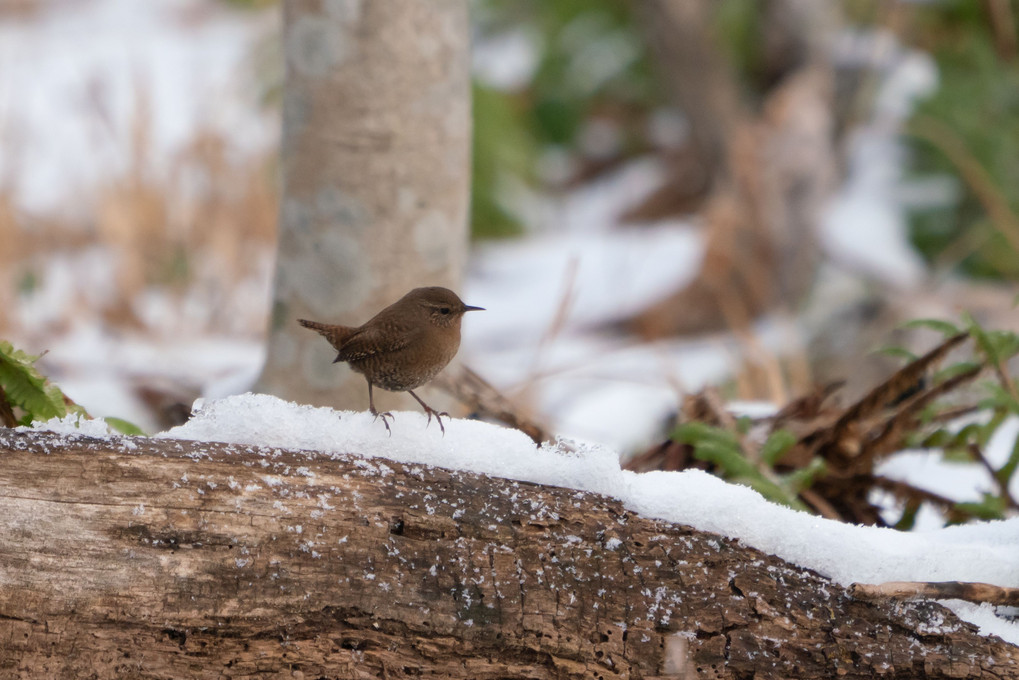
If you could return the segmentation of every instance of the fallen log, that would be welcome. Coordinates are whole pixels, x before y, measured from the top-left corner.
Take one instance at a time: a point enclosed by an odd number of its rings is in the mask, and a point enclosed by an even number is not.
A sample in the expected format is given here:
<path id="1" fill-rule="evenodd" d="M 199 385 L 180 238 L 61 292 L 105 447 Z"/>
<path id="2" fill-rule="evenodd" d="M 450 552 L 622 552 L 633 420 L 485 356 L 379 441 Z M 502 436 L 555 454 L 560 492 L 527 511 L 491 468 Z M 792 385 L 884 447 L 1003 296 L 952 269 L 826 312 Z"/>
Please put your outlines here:
<path id="1" fill-rule="evenodd" d="M 936 602 L 857 601 L 844 588 L 814 573 L 719 536 L 637 515 L 607 496 L 377 458 L 167 439 L 99 438 L 0 429 L 0 641 L 0 677 L 193 678 L 604 678 L 1019 678 L 1019 648 L 979 633 Z"/>

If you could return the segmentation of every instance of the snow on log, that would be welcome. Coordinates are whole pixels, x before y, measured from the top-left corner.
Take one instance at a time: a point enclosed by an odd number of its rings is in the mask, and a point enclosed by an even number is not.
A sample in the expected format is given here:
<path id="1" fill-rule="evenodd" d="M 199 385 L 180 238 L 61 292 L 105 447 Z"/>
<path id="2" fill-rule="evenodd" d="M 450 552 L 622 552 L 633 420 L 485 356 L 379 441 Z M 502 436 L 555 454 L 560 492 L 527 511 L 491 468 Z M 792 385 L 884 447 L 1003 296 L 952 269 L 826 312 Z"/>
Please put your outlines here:
<path id="1" fill-rule="evenodd" d="M 985 636 L 935 602 L 870 602 L 853 599 L 844 588 L 814 573 L 719 536 L 636 515 L 612 499 L 592 493 L 375 458 L 168 439 L 100 438 L 0 429 L 0 527 L 0 677 L 289 678 L 721 678 L 1019 678 L 1019 648 Z"/>

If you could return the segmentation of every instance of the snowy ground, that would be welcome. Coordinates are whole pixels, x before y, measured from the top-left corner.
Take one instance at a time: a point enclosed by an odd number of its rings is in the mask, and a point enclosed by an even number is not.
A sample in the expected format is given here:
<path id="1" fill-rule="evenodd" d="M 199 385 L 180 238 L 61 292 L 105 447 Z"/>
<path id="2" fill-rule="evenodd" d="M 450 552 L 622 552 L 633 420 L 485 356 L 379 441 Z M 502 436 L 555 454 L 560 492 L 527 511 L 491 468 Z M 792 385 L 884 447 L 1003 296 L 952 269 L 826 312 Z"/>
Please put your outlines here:
<path id="1" fill-rule="evenodd" d="M 20 207 L 30 211 L 73 210 L 75 201 L 88 200 L 101 180 L 124 172 L 132 161 L 132 137 L 141 118 L 148 127 L 146 141 L 151 158 L 163 161 L 155 171 L 167 171 L 170 159 L 201 130 L 225 133 L 240 154 L 267 148 L 279 137 L 275 117 L 262 115 L 258 106 L 259 87 L 251 61 L 257 41 L 276 24 L 272 13 L 231 12 L 203 0 L 161 0 L 152 3 L 133 0 L 77 0 L 73 2 L 39 2 L 39 14 L 0 20 L 0 185 L 15 187 Z"/>
<path id="2" fill-rule="evenodd" d="M 835 522 L 770 503 L 750 488 L 730 484 L 700 471 L 634 473 L 620 469 L 618 452 L 598 445 L 545 445 L 538 449 L 522 432 L 472 420 L 451 420 L 443 434 L 419 412 L 396 412 L 391 433 L 366 412 L 340 412 L 285 402 L 271 396 L 246 394 L 200 404 L 194 419 L 157 436 L 166 438 L 221 442 L 381 458 L 583 490 L 614 497 L 639 515 L 683 524 L 736 539 L 761 550 L 816 571 L 841 584 L 957 580 L 1019 588 L 1019 518 L 912 533 Z M 1019 624 L 997 616 L 994 608 L 951 600 L 944 604 L 985 633 L 1019 645 Z M 108 436 L 104 423 L 99 421 L 83 422 L 78 430 L 72 417 L 40 427 L 59 431 Z"/>
<path id="3" fill-rule="evenodd" d="M 624 452 L 637 451 L 659 438 L 661 425 L 675 409 L 681 393 L 725 380 L 741 349 L 728 335 L 645 345 L 604 332 L 603 328 L 674 290 L 696 275 L 704 246 L 698 224 L 673 221 L 618 230 L 619 215 L 657 187 L 663 174 L 655 160 L 640 160 L 612 176 L 567 195 L 517 201 L 531 237 L 518 242 L 479 245 L 472 257 L 462 297 L 490 311 L 465 320 L 461 359 L 511 396 L 521 395 L 558 434 L 603 443 Z M 260 44 L 276 25 L 275 13 L 235 12 L 207 0 L 88 0 L 72 3 L 42 3 L 40 15 L 0 23 L 0 178 L 17 178 L 15 194 L 24 210 L 63 209 L 85 198 L 98 180 L 121 172 L 132 156 L 133 121 L 145 114 L 153 172 L 168 171 L 158 161 L 171 158 L 199 127 L 223 134 L 238 156 L 270 148 L 277 138 L 278 121 L 272 112 L 254 105 L 259 88 L 251 62 Z M 201 321 L 216 312 L 193 297 L 173 307 L 157 294 L 137 299 L 147 326 L 143 334 L 107 328 L 74 316 L 82 291 L 98 299 L 116 283 L 109 254 L 85 248 L 46 265 L 37 291 L 12 314 L 27 337 L 38 339 L 38 329 L 63 323 L 62 332 L 26 349 L 50 351 L 42 367 L 66 387 L 68 394 L 95 415 L 123 417 L 151 430 L 155 422 L 135 394 L 134 383 L 149 378 L 215 397 L 243 391 L 257 374 L 263 358 L 261 342 L 250 333 L 220 338 L 201 333 Z M 904 160 L 894 135 L 913 98 L 932 87 L 936 78 L 929 59 L 871 37 L 853 35 L 836 48 L 840 60 L 859 63 L 880 54 L 885 75 L 872 119 L 855 134 L 845 187 L 835 199 L 821 235 L 829 249 L 878 280 L 904 287 L 921 276 L 918 260 L 905 243 L 902 205 L 897 194 Z M 495 86 L 512 88 L 525 81 L 534 65 L 532 40 L 496 40 L 478 48 L 476 72 Z M 267 314 L 268 267 L 263 282 L 246 282 L 231 306 L 235 313 Z M 767 320 L 758 328 L 763 346 L 774 351 L 803 344 L 783 321 Z"/>

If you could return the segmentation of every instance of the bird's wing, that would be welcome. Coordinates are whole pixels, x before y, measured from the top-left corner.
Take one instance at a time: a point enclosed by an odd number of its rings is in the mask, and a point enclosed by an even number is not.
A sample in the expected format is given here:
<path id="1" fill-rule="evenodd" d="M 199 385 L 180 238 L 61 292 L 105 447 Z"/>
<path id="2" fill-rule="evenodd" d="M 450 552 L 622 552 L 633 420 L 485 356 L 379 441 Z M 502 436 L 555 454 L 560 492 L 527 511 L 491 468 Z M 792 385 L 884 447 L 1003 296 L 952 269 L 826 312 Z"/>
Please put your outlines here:
<path id="1" fill-rule="evenodd" d="M 344 342 L 338 351 L 337 361 L 356 361 L 365 359 L 372 356 L 381 355 L 398 351 L 414 343 L 424 332 L 419 328 L 404 327 L 397 325 L 387 325 L 381 327 L 377 326 L 360 329 Z"/>

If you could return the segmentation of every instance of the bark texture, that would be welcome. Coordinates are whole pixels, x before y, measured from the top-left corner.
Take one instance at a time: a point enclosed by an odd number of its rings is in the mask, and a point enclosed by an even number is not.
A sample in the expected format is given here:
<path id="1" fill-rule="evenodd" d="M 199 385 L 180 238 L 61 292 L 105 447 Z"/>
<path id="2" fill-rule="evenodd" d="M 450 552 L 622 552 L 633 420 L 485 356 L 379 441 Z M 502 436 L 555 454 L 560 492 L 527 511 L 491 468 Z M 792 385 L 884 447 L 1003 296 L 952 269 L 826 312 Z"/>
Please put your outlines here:
<path id="1" fill-rule="evenodd" d="M 890 604 L 858 601 L 821 576 L 717 536 L 633 515 L 612 499 L 580 492 L 374 459 L 168 440 L 127 439 L 111 441 L 0 430 L 0 512 L 4 518 L 0 557 L 0 676 L 16 678 L 554 678 L 1009 678 L 1019 676 L 1019 649 L 982 636 L 934 602 Z"/>
<path id="2" fill-rule="evenodd" d="M 364 410 L 368 403 L 364 379 L 345 366 L 330 366 L 335 354 L 319 336 L 297 326 L 296 318 L 357 326 L 414 287 L 439 284 L 457 290 L 467 246 L 471 130 L 469 72 L 469 32 L 466 0 L 287 0 L 283 3 L 286 73 L 284 86 L 279 245 L 268 355 L 257 389 L 305 403 Z M 405 395 L 377 394 L 380 410 L 414 404 Z"/>

